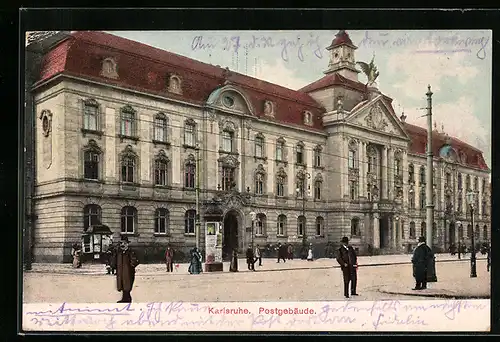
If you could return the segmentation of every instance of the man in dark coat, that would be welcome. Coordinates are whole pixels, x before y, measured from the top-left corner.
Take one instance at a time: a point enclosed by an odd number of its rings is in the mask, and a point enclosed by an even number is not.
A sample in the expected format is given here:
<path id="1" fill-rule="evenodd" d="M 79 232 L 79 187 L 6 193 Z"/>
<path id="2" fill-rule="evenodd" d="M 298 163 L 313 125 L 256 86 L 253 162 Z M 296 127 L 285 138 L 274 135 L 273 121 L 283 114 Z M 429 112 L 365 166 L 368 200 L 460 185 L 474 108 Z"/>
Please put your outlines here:
<path id="1" fill-rule="evenodd" d="M 254 265 L 256 260 L 255 259 L 254 255 L 254 251 L 251 244 L 249 246 L 246 252 L 246 258 L 248 269 L 248 270 L 255 271 Z"/>
<path id="2" fill-rule="evenodd" d="M 174 254 L 173 249 L 169 246 L 168 246 L 165 252 L 165 259 L 167 270 L 167 272 L 173 272 L 173 260 Z"/>
<path id="3" fill-rule="evenodd" d="M 413 275 L 415 279 L 416 283 L 414 290 L 421 290 L 427 288 L 427 273 L 429 261 L 433 258 L 432 250 L 430 248 L 425 242 L 425 237 L 419 237 L 419 243 L 414 251 L 412 259 L 413 269 Z"/>
<path id="4" fill-rule="evenodd" d="M 117 278 L 117 290 L 122 292 L 122 298 L 118 303 L 129 303 L 132 301 L 131 294 L 135 278 L 135 268 L 138 266 L 139 262 L 135 254 L 129 247 L 129 241 L 126 236 L 122 236 L 117 252 L 116 256 L 117 264 L 116 274 Z"/>
<path id="5" fill-rule="evenodd" d="M 344 286 L 344 296 L 349 299 L 349 282 L 351 286 L 351 295 L 356 296 L 358 295 L 356 291 L 357 283 L 357 269 L 358 265 L 356 252 L 352 246 L 348 244 L 348 238 L 344 236 L 341 240 L 342 245 L 340 247 L 337 252 L 337 257 L 336 259 L 340 266 L 343 274 Z"/>
<path id="6" fill-rule="evenodd" d="M 281 245 L 279 242 L 276 248 L 277 254 L 278 260 L 277 258 L 277 263 L 279 263 L 282 258 L 285 263 L 286 261 L 287 248 L 285 245 Z"/>

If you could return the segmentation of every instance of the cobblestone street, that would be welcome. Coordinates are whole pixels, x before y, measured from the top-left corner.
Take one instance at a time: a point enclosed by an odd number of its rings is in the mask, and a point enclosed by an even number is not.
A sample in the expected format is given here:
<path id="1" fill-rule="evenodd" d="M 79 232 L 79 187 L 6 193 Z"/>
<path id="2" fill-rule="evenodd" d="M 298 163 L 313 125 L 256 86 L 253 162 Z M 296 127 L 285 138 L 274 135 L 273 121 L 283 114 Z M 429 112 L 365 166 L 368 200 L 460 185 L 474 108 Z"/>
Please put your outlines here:
<path id="1" fill-rule="evenodd" d="M 225 273 L 205 273 L 198 275 L 188 275 L 186 264 L 180 264 L 175 273 L 166 273 L 164 265 L 159 264 L 140 265 L 137 270 L 136 282 L 132 294 L 134 302 L 165 301 L 188 301 L 192 302 L 215 301 L 289 301 L 342 300 L 342 275 L 334 259 L 320 259 L 313 262 L 294 260 L 278 264 L 275 259 L 264 259 L 262 268 L 257 266 L 257 272 L 246 271 L 244 260 L 240 260 L 239 267 L 242 272 L 228 273 L 228 264 L 224 264 Z M 477 278 L 470 278 L 470 264 L 468 259 L 457 260 L 447 255 L 436 255 L 437 283 L 430 284 L 427 291 L 410 291 L 414 284 L 409 255 L 397 255 L 393 256 L 359 257 L 358 290 L 360 296 L 355 300 L 418 299 L 415 295 L 430 296 L 421 299 L 431 299 L 435 296 L 454 297 L 487 297 L 490 292 L 490 274 L 486 270 L 486 261 L 480 255 L 477 265 Z M 34 264 L 33 271 L 25 272 L 23 301 L 27 303 L 44 302 L 114 302 L 120 298 L 120 294 L 116 290 L 116 281 L 114 276 L 104 274 L 104 265 L 84 265 L 82 269 L 73 270 L 69 264 Z"/>

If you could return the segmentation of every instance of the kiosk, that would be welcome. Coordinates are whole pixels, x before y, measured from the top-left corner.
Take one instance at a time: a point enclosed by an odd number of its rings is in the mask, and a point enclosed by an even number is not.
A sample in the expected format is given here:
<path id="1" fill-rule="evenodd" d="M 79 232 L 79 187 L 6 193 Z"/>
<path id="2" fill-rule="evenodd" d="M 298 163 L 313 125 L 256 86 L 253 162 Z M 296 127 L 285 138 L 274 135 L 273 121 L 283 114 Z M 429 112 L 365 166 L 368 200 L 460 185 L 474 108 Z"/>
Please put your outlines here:
<path id="1" fill-rule="evenodd" d="M 89 228 L 86 232 L 82 234 L 82 262 L 89 261 L 93 263 L 106 263 L 106 253 L 110 245 L 112 245 L 112 233 L 108 226 L 104 225 L 94 225 L 89 227 Z"/>

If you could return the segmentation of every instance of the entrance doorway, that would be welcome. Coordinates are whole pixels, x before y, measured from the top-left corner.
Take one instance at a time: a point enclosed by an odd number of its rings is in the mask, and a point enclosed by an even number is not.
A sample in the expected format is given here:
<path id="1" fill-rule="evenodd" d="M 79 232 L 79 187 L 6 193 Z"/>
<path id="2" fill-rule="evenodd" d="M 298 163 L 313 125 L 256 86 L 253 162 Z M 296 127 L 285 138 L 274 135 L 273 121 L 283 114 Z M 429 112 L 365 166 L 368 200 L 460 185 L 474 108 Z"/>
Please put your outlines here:
<path id="1" fill-rule="evenodd" d="M 449 232 L 448 237 L 449 235 L 449 241 L 450 245 L 452 245 L 456 243 L 455 226 L 455 224 L 454 223 L 450 223 L 449 226 Z"/>
<path id="2" fill-rule="evenodd" d="M 389 245 L 389 221 L 388 216 L 382 216 L 380 220 L 380 249 L 387 248 Z"/>
<path id="3" fill-rule="evenodd" d="M 223 223 L 223 258 L 226 262 L 231 259 L 232 251 L 238 248 L 238 221 L 237 212 L 231 211 L 225 215 Z"/>

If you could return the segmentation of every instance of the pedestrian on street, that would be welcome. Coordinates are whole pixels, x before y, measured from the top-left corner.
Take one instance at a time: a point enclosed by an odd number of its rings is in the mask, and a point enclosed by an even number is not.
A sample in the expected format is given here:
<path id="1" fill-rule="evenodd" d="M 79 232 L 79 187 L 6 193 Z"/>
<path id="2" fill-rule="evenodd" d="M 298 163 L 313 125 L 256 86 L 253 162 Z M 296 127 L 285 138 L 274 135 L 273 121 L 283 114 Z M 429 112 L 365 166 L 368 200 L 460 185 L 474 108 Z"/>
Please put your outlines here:
<path id="1" fill-rule="evenodd" d="M 169 246 L 168 246 L 165 252 L 165 263 L 166 261 L 167 272 L 173 272 L 173 261 L 174 253 L 173 249 Z"/>
<path id="2" fill-rule="evenodd" d="M 293 260 L 293 248 L 292 244 L 290 244 L 288 245 L 287 254 L 288 260 Z"/>
<path id="3" fill-rule="evenodd" d="M 358 265 L 356 252 L 352 246 L 348 244 L 349 240 L 345 235 L 341 240 L 342 245 L 340 247 L 337 252 L 337 257 L 336 259 L 340 266 L 343 274 L 344 286 L 344 294 L 345 298 L 349 298 L 349 283 L 351 286 L 351 296 L 356 296 L 358 295 L 356 291 L 357 283 L 357 269 Z"/>
<path id="4" fill-rule="evenodd" d="M 278 258 L 277 263 L 279 263 L 282 258 L 285 263 L 286 261 L 286 255 L 287 251 L 286 246 L 281 245 L 281 243 L 278 243 L 276 250 L 278 255 L 277 256 Z"/>
<path id="5" fill-rule="evenodd" d="M 256 260 L 255 261 L 254 252 L 252 245 L 249 245 L 246 252 L 246 258 L 248 269 L 248 270 L 255 271 L 254 264 Z"/>
<path id="6" fill-rule="evenodd" d="M 188 270 L 189 274 L 198 274 L 202 273 L 202 256 L 197 247 L 194 247 L 190 252 L 190 264 Z"/>
<path id="7" fill-rule="evenodd" d="M 255 248 L 255 258 L 254 265 L 258 260 L 259 262 L 259 266 L 262 266 L 262 253 L 260 248 L 258 244 L 257 244 Z"/>
<path id="8" fill-rule="evenodd" d="M 117 247 L 111 243 L 110 244 L 106 253 L 107 259 L 107 263 L 106 267 L 107 271 L 107 274 L 111 274 L 114 275 L 116 271 L 117 265 Z"/>
<path id="9" fill-rule="evenodd" d="M 313 255 L 313 250 L 312 243 L 310 243 L 308 251 L 307 260 L 308 261 L 312 261 L 314 260 Z"/>
<path id="10" fill-rule="evenodd" d="M 128 303 L 132 302 L 131 292 L 135 279 L 135 270 L 139 263 L 135 253 L 130 249 L 129 245 L 129 241 L 126 236 L 122 236 L 116 258 L 117 258 L 117 267 L 116 271 L 117 281 L 117 290 L 122 293 L 122 299 L 117 303 Z"/>
<path id="11" fill-rule="evenodd" d="M 430 248 L 425 242 L 425 237 L 421 236 L 419 239 L 419 243 L 414 251 L 412 259 L 413 269 L 413 275 L 415 279 L 416 283 L 414 290 L 422 290 L 427 288 L 427 277 L 428 265 L 433 256 L 432 250 Z"/>
<path id="12" fill-rule="evenodd" d="M 230 272 L 238 272 L 238 254 L 236 249 L 233 249 L 232 254 L 230 265 Z"/>
<path id="13" fill-rule="evenodd" d="M 73 264 L 73 268 L 81 268 L 82 265 L 81 260 L 82 251 L 80 246 L 78 243 L 74 243 L 72 247 Z"/>

